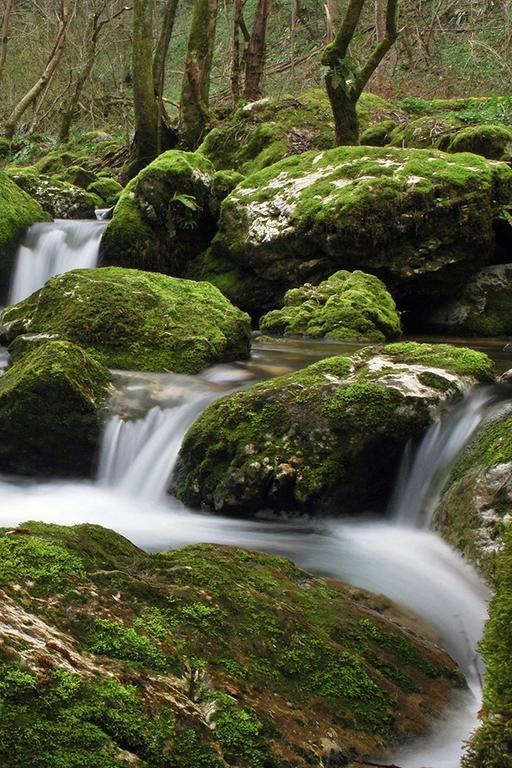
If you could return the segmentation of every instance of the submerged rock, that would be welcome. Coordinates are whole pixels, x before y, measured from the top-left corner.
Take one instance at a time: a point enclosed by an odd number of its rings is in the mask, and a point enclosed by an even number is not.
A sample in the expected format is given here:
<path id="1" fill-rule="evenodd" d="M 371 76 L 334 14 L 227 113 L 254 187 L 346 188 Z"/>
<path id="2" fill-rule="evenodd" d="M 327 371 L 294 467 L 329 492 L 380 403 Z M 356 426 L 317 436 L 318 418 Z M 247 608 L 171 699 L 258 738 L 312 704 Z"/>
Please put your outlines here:
<path id="1" fill-rule="evenodd" d="M 13 269 L 16 251 L 26 229 L 35 222 L 46 221 L 52 218 L 43 211 L 42 207 L 3 172 L 0 170 L 0 302 L 2 302 L 2 296 L 7 290 Z"/>
<path id="2" fill-rule="evenodd" d="M 76 345 L 63 341 L 47 341 L 23 356 L 0 376 L 0 467 L 2 472 L 30 475 L 61 476 L 81 476 L 90 475 L 99 443 L 102 424 L 101 411 L 110 392 L 110 376 L 107 370 Z"/>
<path id="3" fill-rule="evenodd" d="M 376 277 L 357 271 L 353 272 L 341 271 L 336 273 L 316 287 L 310 284 L 288 291 L 285 295 L 283 309 L 274 310 L 260 319 L 260 330 L 264 333 L 280 335 L 299 335 L 317 338 L 366 340 L 378 342 L 395 339 L 401 335 L 400 318 L 393 299 L 382 282 Z"/>
<path id="4" fill-rule="evenodd" d="M 450 482 L 443 494 L 440 504 L 434 516 L 433 524 L 448 542 L 457 549 L 491 581 L 494 575 L 497 559 L 504 546 L 504 532 L 512 523 L 512 414 L 509 406 L 504 416 L 492 421 L 483 428 L 452 470 Z"/>
<path id="5" fill-rule="evenodd" d="M 258 315 L 282 303 L 284 291 L 307 282 L 318 283 L 340 269 L 361 269 L 379 276 L 396 299 L 416 310 L 419 301 L 451 295 L 474 271 L 492 261 L 495 245 L 493 223 L 512 202 L 512 168 L 468 154 L 449 155 L 435 150 L 359 147 L 341 147 L 321 153 L 310 152 L 285 160 L 247 178 L 223 202 L 218 232 L 209 251 L 192 268 L 191 275 L 212 281 L 237 305 Z"/>
<path id="6" fill-rule="evenodd" d="M 67 182 L 53 179 L 30 172 L 25 172 L 15 169 L 10 169 L 9 174 L 14 181 L 39 203 L 44 210 L 53 218 L 74 219 L 95 219 L 95 210 L 101 203 L 101 198 Z"/>
<path id="7" fill-rule="evenodd" d="M 224 514 L 249 515 L 261 512 L 354 515 L 383 510 L 392 488 L 403 450 L 408 441 L 419 437 L 439 412 L 440 406 L 460 396 L 470 383 L 493 380 L 492 363 L 485 355 L 463 348 L 405 343 L 375 349 L 366 348 L 351 358 L 335 357 L 322 361 L 300 371 L 231 395 L 208 406 L 186 435 L 178 458 L 171 489 L 185 503 Z"/>
<path id="8" fill-rule="evenodd" d="M 202 154 L 172 150 L 164 153 L 139 173 L 126 187 L 120 197 L 101 243 L 101 256 L 104 263 L 161 272 L 166 274 L 181 275 L 189 260 L 201 253 L 209 244 L 215 230 L 215 219 L 209 207 L 209 203 L 214 171 L 212 164 Z"/>
<path id="9" fill-rule="evenodd" d="M 465 286 L 461 297 L 442 304 L 431 312 L 424 320 L 425 327 L 433 331 L 441 333 L 481 336 L 504 336 L 512 335 L 512 264 L 486 266 L 474 275 Z"/>
<path id="10" fill-rule="evenodd" d="M 449 657 L 434 642 L 418 637 L 408 615 L 385 598 L 329 580 L 314 578 L 285 559 L 223 546 L 201 545 L 150 556 L 113 532 L 91 525 L 67 527 L 28 523 L 17 529 L 0 531 L 0 640 L 3 648 L 0 658 L 0 762 L 4 768 L 54 768 L 58 765 L 109 768 L 134 765 L 180 768 L 225 768 L 229 766 L 304 768 L 327 760 L 331 749 L 339 766 L 376 754 L 384 747 L 427 728 L 429 715 L 440 713 L 452 688 L 461 685 L 461 678 Z"/>
<path id="11" fill-rule="evenodd" d="M 37 342 L 37 334 L 52 334 L 81 345 L 92 357 L 112 368 L 163 371 L 193 374 L 210 364 L 248 357 L 250 341 L 250 318 L 235 307 L 211 284 L 173 278 L 161 274 L 111 267 L 107 268 L 75 270 L 53 278 L 34 294 L 18 304 L 7 308 L 0 316 L 0 333 L 8 343 L 21 336 L 17 344 L 29 345 Z"/>

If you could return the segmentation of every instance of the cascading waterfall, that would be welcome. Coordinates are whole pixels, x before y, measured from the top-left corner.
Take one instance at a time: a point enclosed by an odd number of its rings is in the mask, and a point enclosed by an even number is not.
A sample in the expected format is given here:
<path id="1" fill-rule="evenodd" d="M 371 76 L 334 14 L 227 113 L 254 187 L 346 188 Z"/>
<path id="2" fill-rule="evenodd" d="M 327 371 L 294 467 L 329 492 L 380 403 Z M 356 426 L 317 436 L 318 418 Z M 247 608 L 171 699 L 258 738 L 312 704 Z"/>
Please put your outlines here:
<path id="1" fill-rule="evenodd" d="M 51 277 L 73 269 L 94 267 L 98 264 L 99 246 L 106 222 L 93 220 L 57 220 L 50 223 L 36 223 L 29 228 L 18 250 L 15 269 L 9 296 L 9 304 L 14 304 L 24 299 L 43 286 Z"/>

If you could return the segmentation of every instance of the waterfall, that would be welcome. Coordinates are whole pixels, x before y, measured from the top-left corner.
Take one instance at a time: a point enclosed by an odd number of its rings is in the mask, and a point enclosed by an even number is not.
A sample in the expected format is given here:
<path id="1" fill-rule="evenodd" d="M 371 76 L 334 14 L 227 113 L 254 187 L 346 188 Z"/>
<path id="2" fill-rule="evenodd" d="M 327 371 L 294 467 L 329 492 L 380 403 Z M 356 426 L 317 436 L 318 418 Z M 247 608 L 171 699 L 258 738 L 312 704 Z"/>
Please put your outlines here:
<path id="1" fill-rule="evenodd" d="M 440 500 L 441 494 L 449 478 L 452 467 L 484 422 L 491 419 L 510 402 L 504 398 L 510 397 L 510 388 L 495 386 L 476 388 L 443 417 L 429 427 L 415 455 L 409 444 L 405 452 L 395 490 L 389 508 L 389 517 L 401 526 L 430 529 L 433 515 Z"/>
<path id="2" fill-rule="evenodd" d="M 32 225 L 27 231 L 17 253 L 16 263 L 9 296 L 9 304 L 14 304 L 29 296 L 40 288 L 53 276 L 78 268 L 91 268 L 97 266 L 100 241 L 107 222 L 92 220 L 57 220 L 51 223 L 40 223 Z"/>

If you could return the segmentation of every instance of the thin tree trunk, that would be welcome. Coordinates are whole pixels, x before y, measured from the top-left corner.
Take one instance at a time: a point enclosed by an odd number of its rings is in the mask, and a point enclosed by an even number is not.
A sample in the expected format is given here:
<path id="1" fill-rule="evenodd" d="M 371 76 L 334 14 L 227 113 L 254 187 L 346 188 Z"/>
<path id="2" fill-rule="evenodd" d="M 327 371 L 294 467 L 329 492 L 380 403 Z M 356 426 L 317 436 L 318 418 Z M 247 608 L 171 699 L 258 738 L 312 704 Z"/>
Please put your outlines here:
<path id="1" fill-rule="evenodd" d="M 250 101 L 257 100 L 263 96 L 263 85 L 266 49 L 266 38 L 267 24 L 272 0 L 258 0 L 247 60 L 244 93 L 244 97 Z"/>
<path id="2" fill-rule="evenodd" d="M 153 24 L 155 8 L 155 0 L 135 0 L 133 6 L 133 38 L 132 61 L 134 105 L 135 119 L 134 157 L 128 172 L 130 176 L 135 174 L 158 155 L 158 107 L 154 91 L 153 68 L 152 64 L 153 56 Z"/>
<path id="3" fill-rule="evenodd" d="M 0 81 L 1 79 L 3 70 L 5 66 L 7 55 L 8 39 L 11 13 L 14 6 L 15 0 L 6 0 L 6 4 L 2 20 L 0 43 Z"/>
<path id="4" fill-rule="evenodd" d="M 231 72 L 231 92 L 234 106 L 236 105 L 240 97 L 241 54 L 240 45 L 240 19 L 242 15 L 243 4 L 244 0 L 235 0 L 234 5 L 233 36 L 233 50 Z"/>
<path id="5" fill-rule="evenodd" d="M 12 138 L 19 122 L 25 112 L 37 99 L 51 79 L 62 58 L 67 33 L 71 17 L 70 8 L 70 0 L 62 0 L 61 5 L 61 12 L 59 20 L 59 28 L 55 43 L 44 71 L 39 79 L 17 104 L 11 113 L 6 123 L 5 130 L 5 134 L 7 138 Z"/>
<path id="6" fill-rule="evenodd" d="M 165 67 L 167 54 L 173 31 L 176 16 L 176 12 L 179 0 L 168 0 L 165 8 L 160 35 L 156 49 L 153 62 L 153 70 L 154 90 L 157 102 L 159 116 L 157 136 L 157 146 L 159 154 L 166 147 L 167 143 L 164 139 L 164 135 L 169 127 L 169 121 L 163 100 L 163 96 L 165 80 Z"/>
<path id="7" fill-rule="evenodd" d="M 195 0 L 193 10 L 180 106 L 180 125 L 183 144 L 190 149 L 195 149 L 198 145 L 210 118 L 209 111 L 209 98 L 210 78 L 214 47 L 218 5 L 218 0 Z"/>

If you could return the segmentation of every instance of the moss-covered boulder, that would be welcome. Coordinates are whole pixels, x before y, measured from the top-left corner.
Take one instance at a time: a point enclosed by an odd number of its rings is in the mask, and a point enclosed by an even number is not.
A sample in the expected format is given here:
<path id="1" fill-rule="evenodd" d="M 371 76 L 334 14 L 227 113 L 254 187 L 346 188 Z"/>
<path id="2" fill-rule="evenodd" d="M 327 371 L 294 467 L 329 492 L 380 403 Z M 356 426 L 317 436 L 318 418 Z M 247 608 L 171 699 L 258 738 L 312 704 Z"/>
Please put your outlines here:
<path id="1" fill-rule="evenodd" d="M 434 309 L 424 320 L 424 327 L 434 332 L 475 336 L 505 336 L 512 335 L 512 264 L 487 266 L 474 275 L 464 288 L 461 297 L 444 303 Z"/>
<path id="2" fill-rule="evenodd" d="M 222 203 L 219 231 L 208 252 L 191 267 L 191 276 L 212 281 L 237 305 L 258 315 L 281 304 L 285 291 L 309 281 L 315 285 L 340 269 L 359 269 L 378 275 L 398 301 L 416 311 L 422 297 L 429 305 L 434 297 L 450 296 L 472 273 L 492 260 L 496 243 L 493 223 L 512 203 L 512 169 L 505 164 L 494 163 L 470 154 L 451 155 L 432 150 L 361 147 L 341 147 L 321 153 L 310 152 L 287 159 L 247 178 Z"/>
<path id="3" fill-rule="evenodd" d="M 10 177 L 35 200 L 40 204 L 43 209 L 53 218 L 74 219 L 95 219 L 95 210 L 101 203 L 101 199 L 97 196 L 85 191 L 81 188 L 67 182 L 54 179 L 34 173 L 32 169 L 24 170 L 18 170 L 11 167 L 8 172 Z"/>
<path id="4" fill-rule="evenodd" d="M 217 220 L 220 214 L 221 205 L 225 198 L 234 190 L 236 186 L 244 180 L 245 176 L 236 171 L 226 170 L 216 171 L 214 175 L 211 188 L 210 208 Z"/>
<path id="5" fill-rule="evenodd" d="M 453 469 L 450 481 L 441 499 L 441 503 L 435 513 L 433 524 L 450 544 L 456 548 L 490 580 L 494 577 L 497 558 L 504 546 L 504 531 L 512 524 L 512 416 L 509 412 L 486 425 L 459 460 Z"/>
<path id="6" fill-rule="evenodd" d="M 121 184 L 113 178 L 103 177 L 96 180 L 87 187 L 87 191 L 101 198 L 105 205 L 112 206 L 116 204 L 122 192 L 123 188 Z"/>
<path id="7" fill-rule="evenodd" d="M 126 187 L 120 197 L 102 240 L 101 255 L 105 264 L 132 267 L 181 276 L 189 260 L 200 253 L 208 246 L 215 230 L 215 219 L 209 206 L 214 169 L 209 160 L 199 153 L 171 150 L 161 155 L 137 175 Z"/>
<path id="8" fill-rule="evenodd" d="M 484 682 L 483 705 L 480 712 L 482 724 L 470 740 L 468 750 L 462 761 L 463 768 L 510 768 L 512 764 L 512 668 L 510 661 L 512 642 L 512 530 L 510 526 L 503 537 L 503 548 L 498 561 L 495 580 L 496 594 L 490 605 L 489 616 L 480 648 L 486 667 Z"/>
<path id="9" fill-rule="evenodd" d="M 331 108 L 324 90 L 315 89 L 305 92 L 298 98 L 290 96 L 267 98 L 241 106 L 226 120 L 209 132 L 199 150 L 211 160 L 217 170 L 231 169 L 248 175 L 277 162 L 285 157 L 302 153 L 309 150 L 322 150 L 331 148 L 334 144 L 334 127 Z M 363 132 L 371 124 L 398 116 L 392 105 L 374 94 L 364 93 L 358 103 L 358 115 Z"/>
<path id="10" fill-rule="evenodd" d="M 4 173 L 0 171 L 0 300 L 1 304 L 9 285 L 12 273 L 16 251 L 26 229 L 33 223 L 50 220 L 50 216 L 44 212 L 41 206 Z"/>
<path id="11" fill-rule="evenodd" d="M 31 475 L 60 476 L 82 476 L 91 474 L 100 438 L 102 419 L 102 410 L 109 392 L 110 377 L 108 371 L 79 347 L 64 341 L 49 340 L 24 355 L 0 376 L 0 464 L 2 472 Z"/>
<path id="12" fill-rule="evenodd" d="M 395 339 L 401 335 L 400 318 L 393 299 L 382 282 L 376 277 L 357 271 L 353 272 L 339 271 L 318 286 L 308 284 L 296 289 L 292 289 L 285 294 L 284 308 L 272 311 L 260 319 L 260 330 L 264 333 L 276 335 L 296 335 L 317 338 L 366 340 L 379 342 Z"/>
<path id="13" fill-rule="evenodd" d="M 59 766 L 167 768 L 304 768 L 320 764 L 341 766 L 372 756 L 384 747 L 427 728 L 429 716 L 442 712 L 451 689 L 462 684 L 452 660 L 433 642 L 420 638 L 406 613 L 386 599 L 333 581 L 315 578 L 284 559 L 228 547 L 199 545 L 150 557 L 120 536 L 95 526 L 63 527 L 29 523 L 17 529 L 0 531 L 0 642 L 0 762 L 4 768 L 55 768 Z"/>
<path id="14" fill-rule="evenodd" d="M 62 180 L 85 190 L 96 180 L 96 174 L 80 165 L 72 165 L 68 167 L 60 174 L 55 177 L 58 180 Z"/>
<path id="15" fill-rule="evenodd" d="M 390 143 L 392 134 L 397 127 L 396 121 L 388 119 L 374 124 L 367 128 L 360 136 L 360 144 L 371 146 L 384 146 Z"/>
<path id="16" fill-rule="evenodd" d="M 399 124 L 389 135 L 389 143 L 395 147 L 420 148 L 434 147 L 447 150 L 454 135 L 464 124 L 454 116 L 424 116 Z"/>
<path id="17" fill-rule="evenodd" d="M 476 154 L 481 155 L 489 159 L 511 161 L 512 159 L 512 129 L 499 125 L 480 125 L 478 126 L 469 126 L 457 132 L 448 145 L 448 150 L 454 152 L 472 152 Z"/>
<path id="18" fill-rule="evenodd" d="M 322 361 L 300 371 L 257 385 L 216 402 L 207 408 L 187 433 L 180 452 L 171 488 L 184 503 L 225 514 L 250 515 L 262 512 L 354 515 L 383 510 L 393 485 L 403 450 L 408 441 L 419 437 L 435 417 L 441 405 L 460 396 L 469 383 L 481 380 L 492 380 L 492 364 L 484 354 L 461 348 L 404 343 L 375 349 L 366 348 L 351 358 L 335 357 Z"/>
<path id="19" fill-rule="evenodd" d="M 111 267 L 107 268 L 75 270 L 51 279 L 37 292 L 18 304 L 7 308 L 0 317 L 0 332 L 6 341 L 25 345 L 37 342 L 39 334 L 51 334 L 79 344 L 95 359 L 112 368 L 163 371 L 193 374 L 212 363 L 245 358 L 249 355 L 250 325 L 248 316 L 236 308 L 211 284 L 173 278 L 161 274 Z"/>

